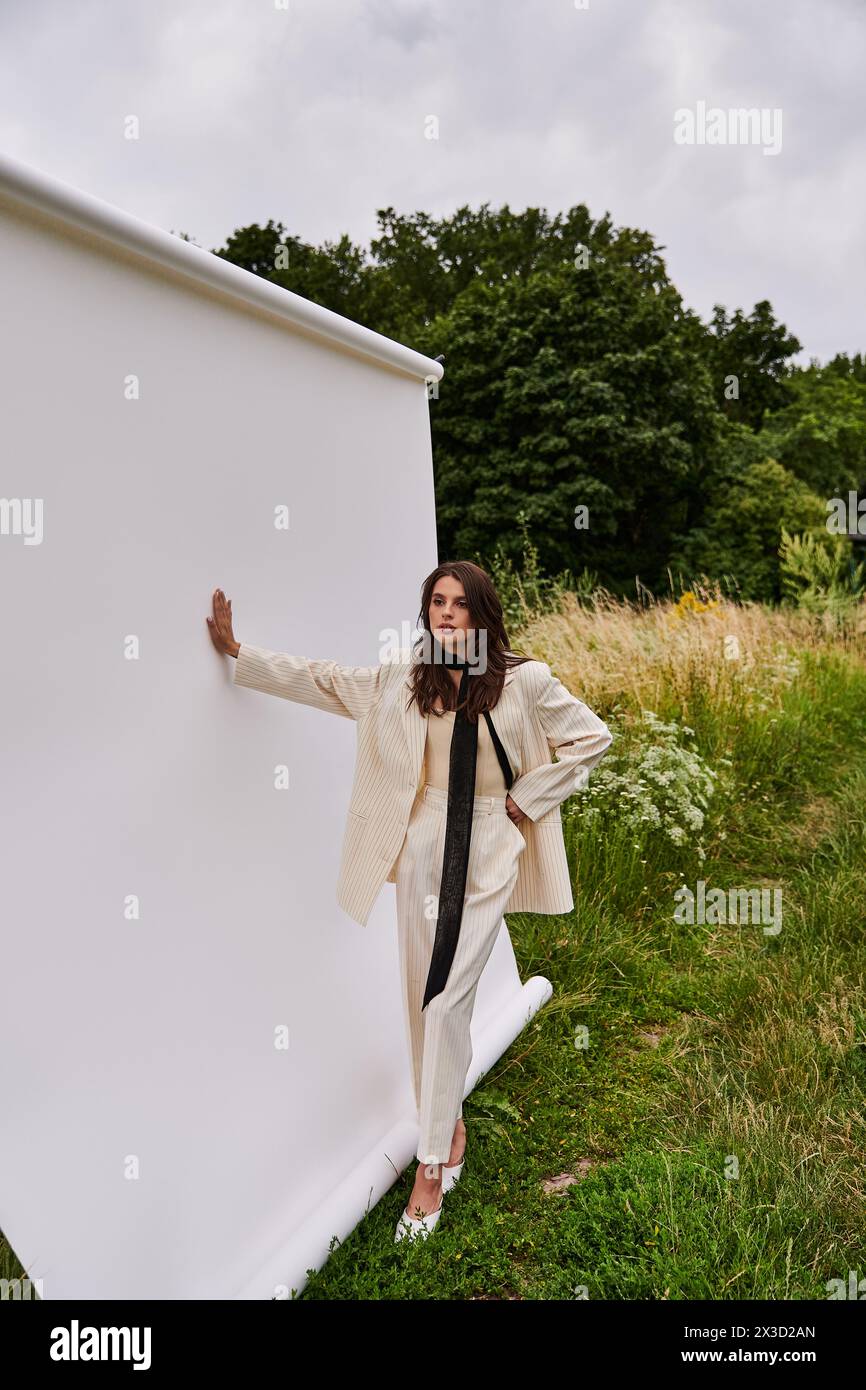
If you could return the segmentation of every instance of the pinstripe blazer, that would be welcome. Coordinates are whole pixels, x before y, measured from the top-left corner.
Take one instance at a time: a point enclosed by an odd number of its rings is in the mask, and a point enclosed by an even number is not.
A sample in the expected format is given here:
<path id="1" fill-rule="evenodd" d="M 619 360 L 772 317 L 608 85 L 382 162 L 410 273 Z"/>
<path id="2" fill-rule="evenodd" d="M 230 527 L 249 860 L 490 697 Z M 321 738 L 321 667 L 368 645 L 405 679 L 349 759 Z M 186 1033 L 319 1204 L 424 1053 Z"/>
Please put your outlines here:
<path id="1" fill-rule="evenodd" d="M 370 667 L 339 666 L 335 661 L 282 653 L 243 642 L 234 665 L 234 683 L 355 720 L 358 726 L 355 772 L 344 835 L 336 901 L 351 918 L 363 926 L 384 883 L 395 881 L 395 863 L 403 844 L 423 766 L 427 720 L 409 700 L 412 663 L 419 658 L 412 648 L 398 648 L 392 659 Z M 584 784 L 612 742 L 608 727 L 581 701 L 571 694 L 543 661 L 531 660 L 508 671 L 493 718 L 515 778 L 509 793 L 527 817 L 516 829 L 525 839 L 515 886 L 505 910 L 565 914 L 574 904 L 561 823 L 560 803 Z"/>

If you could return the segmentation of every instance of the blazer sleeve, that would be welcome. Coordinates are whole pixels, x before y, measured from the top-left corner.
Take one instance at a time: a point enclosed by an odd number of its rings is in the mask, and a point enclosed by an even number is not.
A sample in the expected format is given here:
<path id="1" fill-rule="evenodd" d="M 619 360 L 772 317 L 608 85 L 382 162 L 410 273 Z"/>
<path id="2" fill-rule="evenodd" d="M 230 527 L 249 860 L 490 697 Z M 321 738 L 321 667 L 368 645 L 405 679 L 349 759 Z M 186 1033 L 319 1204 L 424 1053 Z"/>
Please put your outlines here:
<path id="1" fill-rule="evenodd" d="M 385 664 L 367 667 L 340 666 L 334 660 L 318 659 L 274 651 L 242 642 L 234 664 L 233 683 L 251 688 L 355 720 L 362 718 L 378 700 Z"/>
<path id="2" fill-rule="evenodd" d="M 612 742 L 612 736 L 606 724 L 566 688 L 545 663 L 538 662 L 535 691 L 536 712 L 556 761 L 532 769 L 516 779 L 510 790 L 511 797 L 530 820 L 536 821 L 572 794 L 585 786 L 590 772 L 600 761 Z"/>

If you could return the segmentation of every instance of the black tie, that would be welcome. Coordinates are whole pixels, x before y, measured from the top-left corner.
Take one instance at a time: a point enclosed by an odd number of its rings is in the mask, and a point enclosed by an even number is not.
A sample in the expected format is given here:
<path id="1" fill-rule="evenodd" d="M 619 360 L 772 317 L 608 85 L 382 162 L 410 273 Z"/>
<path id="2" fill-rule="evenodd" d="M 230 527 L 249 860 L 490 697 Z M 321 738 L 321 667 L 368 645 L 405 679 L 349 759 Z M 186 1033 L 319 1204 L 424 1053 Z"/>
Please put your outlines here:
<path id="1" fill-rule="evenodd" d="M 465 702 L 468 691 L 470 662 L 451 662 L 450 667 L 461 670 L 457 708 L 450 747 L 448 792 L 442 874 L 439 893 L 437 924 L 422 1008 L 444 988 L 454 956 L 461 926 L 470 848 L 476 773 L 478 724 L 467 719 Z M 484 712 L 507 788 L 512 785 L 513 777 L 505 751 L 495 730 L 489 711 Z"/>

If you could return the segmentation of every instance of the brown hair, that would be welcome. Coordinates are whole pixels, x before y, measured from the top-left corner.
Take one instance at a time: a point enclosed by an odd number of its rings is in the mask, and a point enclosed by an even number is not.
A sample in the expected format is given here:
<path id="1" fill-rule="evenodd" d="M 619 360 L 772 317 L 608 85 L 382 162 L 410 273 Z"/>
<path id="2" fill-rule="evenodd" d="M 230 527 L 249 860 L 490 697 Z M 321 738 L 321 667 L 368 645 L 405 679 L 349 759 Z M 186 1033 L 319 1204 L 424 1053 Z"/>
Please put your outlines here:
<path id="1" fill-rule="evenodd" d="M 418 640 L 415 650 L 422 649 L 426 642 L 429 652 L 436 644 L 429 624 L 429 609 L 437 581 L 444 576 L 451 576 L 462 584 L 469 612 L 469 628 L 486 631 L 486 669 L 483 674 L 474 675 L 469 679 L 466 706 L 467 719 L 475 723 L 483 710 L 493 710 L 500 697 L 508 669 L 533 659 L 509 649 L 501 601 L 489 576 L 480 566 L 468 561 L 442 563 L 427 577 L 422 587 L 419 624 L 425 631 Z M 420 713 L 426 715 L 432 712 L 437 694 L 445 711 L 457 707 L 457 688 L 449 674 L 449 666 L 423 658 L 415 663 L 411 679 L 412 693 L 409 704 L 415 699 Z"/>

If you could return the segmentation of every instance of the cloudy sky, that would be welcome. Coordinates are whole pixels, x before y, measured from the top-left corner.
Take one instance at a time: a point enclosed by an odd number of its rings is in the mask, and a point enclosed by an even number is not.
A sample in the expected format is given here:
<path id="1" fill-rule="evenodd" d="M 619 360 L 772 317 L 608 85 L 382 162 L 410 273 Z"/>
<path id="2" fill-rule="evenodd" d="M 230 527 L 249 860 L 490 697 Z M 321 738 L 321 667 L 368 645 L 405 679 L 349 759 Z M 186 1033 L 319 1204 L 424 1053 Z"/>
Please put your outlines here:
<path id="1" fill-rule="evenodd" d="M 866 0 L 371 0 L 0 0 L 0 150 L 168 230 L 184 231 L 205 248 L 219 247 L 236 227 L 273 218 L 310 243 L 347 234 L 365 244 L 375 232 L 378 207 L 445 215 L 460 205 L 542 206 L 554 212 L 584 201 L 592 214 L 653 232 L 686 302 L 706 318 L 715 302 L 748 310 L 764 297 L 803 344 L 802 361 L 866 349 L 866 200 L 863 86 L 866 55 Z M 746 143 L 728 125 L 728 111 L 763 111 L 765 126 Z M 677 143 L 675 132 L 691 134 L 681 111 L 692 113 L 691 143 Z M 124 138 L 130 115 L 138 121 L 139 139 Z"/>

